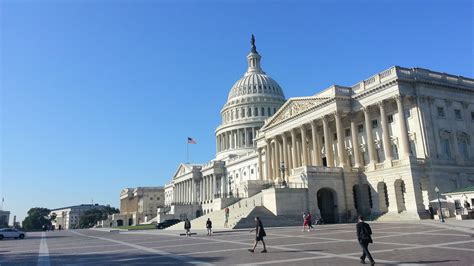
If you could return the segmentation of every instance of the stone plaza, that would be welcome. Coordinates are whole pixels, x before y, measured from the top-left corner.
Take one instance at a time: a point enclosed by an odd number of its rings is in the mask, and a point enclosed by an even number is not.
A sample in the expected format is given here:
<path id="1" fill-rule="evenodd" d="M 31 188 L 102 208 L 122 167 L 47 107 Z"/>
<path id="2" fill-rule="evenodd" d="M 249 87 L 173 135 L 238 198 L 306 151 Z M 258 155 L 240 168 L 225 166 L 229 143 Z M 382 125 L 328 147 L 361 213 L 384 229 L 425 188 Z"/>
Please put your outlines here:
<path id="1" fill-rule="evenodd" d="M 267 254 L 258 253 L 262 247 L 257 245 L 257 253 L 250 253 L 246 250 L 252 246 L 255 235 L 247 230 L 233 230 L 216 232 L 210 238 L 203 230 L 195 230 L 190 238 L 182 236 L 183 231 L 167 231 L 159 230 L 110 232 L 93 230 L 75 230 L 29 233 L 25 240 L 8 240 L 0 241 L 0 265 L 162 265 L 166 264 L 185 265 L 195 264 L 214 265 L 359 265 L 360 247 L 355 238 L 355 224 L 318 225 L 315 231 L 302 232 L 300 227 L 267 228 Z M 413 265 L 417 264 L 442 265 L 471 265 L 474 260 L 473 224 L 463 227 L 424 221 L 399 223 L 370 223 L 372 227 L 374 243 L 369 246 L 377 265 Z"/>

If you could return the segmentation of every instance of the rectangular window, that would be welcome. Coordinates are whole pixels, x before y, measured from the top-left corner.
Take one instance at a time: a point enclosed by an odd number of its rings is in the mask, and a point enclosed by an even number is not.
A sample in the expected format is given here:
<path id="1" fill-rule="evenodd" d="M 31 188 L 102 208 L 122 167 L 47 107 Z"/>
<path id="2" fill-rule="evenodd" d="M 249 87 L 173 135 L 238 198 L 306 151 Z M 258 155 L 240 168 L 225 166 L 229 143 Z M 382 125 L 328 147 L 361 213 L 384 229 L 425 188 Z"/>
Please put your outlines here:
<path id="1" fill-rule="evenodd" d="M 393 115 L 388 115 L 387 120 L 388 118 L 388 123 L 393 123 Z"/>
<path id="2" fill-rule="evenodd" d="M 474 122 L 474 112 L 471 112 L 471 120 L 473 120 Z"/>
<path id="3" fill-rule="evenodd" d="M 345 135 L 346 137 L 350 137 L 351 136 L 351 132 L 350 129 L 346 129 L 345 131 Z"/>
<path id="4" fill-rule="evenodd" d="M 437 107 L 438 118 L 439 117 L 445 117 L 445 115 L 444 108 L 442 107 Z"/>
<path id="5" fill-rule="evenodd" d="M 416 145 L 414 140 L 412 140 L 409 142 L 410 148 L 410 154 L 414 157 L 416 158 Z"/>
<path id="6" fill-rule="evenodd" d="M 455 111 L 455 118 L 459 120 L 461 120 L 462 119 L 461 110 L 457 109 L 453 110 Z"/>
<path id="7" fill-rule="evenodd" d="M 397 160 L 399 159 L 398 150 L 397 146 L 394 144 L 392 144 L 392 151 L 393 159 Z"/>
<path id="8" fill-rule="evenodd" d="M 378 128 L 378 121 L 376 120 L 372 120 L 372 127 L 373 129 Z"/>
<path id="9" fill-rule="evenodd" d="M 446 157 L 446 158 L 450 159 L 451 158 L 451 154 L 450 147 L 449 139 L 443 139 L 442 142 L 443 152 Z"/>
<path id="10" fill-rule="evenodd" d="M 358 133 L 362 133 L 364 129 L 363 124 L 359 124 L 361 125 L 358 125 Z"/>
<path id="11" fill-rule="evenodd" d="M 337 140 L 337 134 L 335 132 L 333 135 L 333 140 Z"/>

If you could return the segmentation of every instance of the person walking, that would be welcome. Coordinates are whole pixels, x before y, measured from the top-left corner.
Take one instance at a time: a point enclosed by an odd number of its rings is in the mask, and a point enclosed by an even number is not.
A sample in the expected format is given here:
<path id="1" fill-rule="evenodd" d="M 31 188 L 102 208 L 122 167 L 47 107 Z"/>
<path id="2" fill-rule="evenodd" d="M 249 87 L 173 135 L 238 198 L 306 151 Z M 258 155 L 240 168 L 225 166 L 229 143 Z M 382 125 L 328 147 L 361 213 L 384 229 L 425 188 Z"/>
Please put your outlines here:
<path id="1" fill-rule="evenodd" d="M 308 232 L 309 230 L 307 216 L 306 212 L 304 212 L 303 215 L 303 230 L 302 230 L 303 232 L 306 231 L 306 227 L 308 227 Z"/>
<path id="2" fill-rule="evenodd" d="M 307 215 L 308 225 L 308 231 L 315 230 L 315 229 L 312 224 L 312 216 L 310 212 L 309 211 Z"/>
<path id="3" fill-rule="evenodd" d="M 248 249 L 248 251 L 253 253 L 259 241 L 261 241 L 263 245 L 263 251 L 262 249 L 261 253 L 267 253 L 266 245 L 264 241 L 264 238 L 266 235 L 263 225 L 259 217 L 255 217 L 255 220 L 256 228 L 250 231 L 251 232 L 255 231 L 256 232 L 256 236 L 254 245 L 252 249 Z"/>
<path id="4" fill-rule="evenodd" d="M 212 235 L 212 222 L 209 217 L 207 221 L 206 220 L 207 235 L 210 236 Z"/>
<path id="5" fill-rule="evenodd" d="M 360 258 L 360 263 L 365 264 L 365 258 L 367 257 L 372 265 L 376 264 L 368 249 L 368 247 L 369 243 L 373 243 L 373 241 L 371 237 L 372 233 L 370 225 L 364 222 L 364 219 L 362 215 L 358 215 L 358 222 L 356 226 L 357 232 L 357 238 L 363 252 L 361 257 Z"/>
<path id="6" fill-rule="evenodd" d="M 189 237 L 190 235 L 191 223 L 187 218 L 185 219 L 184 228 L 186 232 L 186 237 Z"/>
<path id="7" fill-rule="evenodd" d="M 229 209 L 227 206 L 225 209 L 225 220 L 224 227 L 227 228 L 228 226 L 229 210 Z"/>

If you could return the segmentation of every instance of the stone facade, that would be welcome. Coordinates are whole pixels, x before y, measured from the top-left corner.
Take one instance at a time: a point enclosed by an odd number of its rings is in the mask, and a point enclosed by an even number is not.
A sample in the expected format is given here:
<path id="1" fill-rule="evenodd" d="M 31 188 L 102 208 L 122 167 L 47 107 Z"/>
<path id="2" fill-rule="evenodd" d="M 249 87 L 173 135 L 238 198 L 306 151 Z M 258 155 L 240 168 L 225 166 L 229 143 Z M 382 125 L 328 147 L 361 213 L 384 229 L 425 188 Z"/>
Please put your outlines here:
<path id="1" fill-rule="evenodd" d="M 53 209 L 51 211 L 51 215 L 55 213 L 56 217 L 52 222 L 56 229 L 58 229 L 60 225 L 62 229 L 77 229 L 79 225 L 79 219 L 82 213 L 88 210 L 95 209 L 101 209 L 106 207 L 104 205 L 94 204 L 83 204 L 79 205 L 71 206 L 61 208 Z"/>
<path id="2" fill-rule="evenodd" d="M 135 225 L 147 222 L 157 216 L 157 210 L 165 205 L 165 189 L 162 187 L 139 187 L 135 188 L 127 188 L 122 190 L 120 194 L 120 215 L 115 215 L 122 220 L 121 224 L 126 225 Z"/>
<path id="3" fill-rule="evenodd" d="M 249 67 L 244 77 L 233 86 L 222 112 L 222 124 L 216 130 L 217 157 L 205 165 L 180 165 L 172 180 L 166 187 L 169 196 L 166 204 L 174 209 L 168 213 L 183 218 L 180 205 L 193 206 L 192 211 L 187 207 L 185 217 L 192 218 L 220 209 L 242 198 L 250 197 L 271 186 L 282 186 L 304 194 L 298 198 L 307 201 L 304 207 L 331 223 L 353 219 L 358 214 L 388 217 L 414 219 L 426 218 L 431 199 L 435 199 L 434 187 L 438 186 L 441 191 L 448 191 L 474 183 L 474 150 L 471 139 L 474 134 L 474 83 L 473 79 L 417 68 L 392 67 L 352 86 L 332 86 L 312 96 L 291 98 L 282 105 L 284 98 L 283 90 L 261 70 L 259 54 L 253 48 L 248 57 Z M 265 199 L 273 201 L 264 204 L 275 210 L 291 208 L 289 198 L 292 192 L 280 191 L 277 198 L 264 191 Z"/>

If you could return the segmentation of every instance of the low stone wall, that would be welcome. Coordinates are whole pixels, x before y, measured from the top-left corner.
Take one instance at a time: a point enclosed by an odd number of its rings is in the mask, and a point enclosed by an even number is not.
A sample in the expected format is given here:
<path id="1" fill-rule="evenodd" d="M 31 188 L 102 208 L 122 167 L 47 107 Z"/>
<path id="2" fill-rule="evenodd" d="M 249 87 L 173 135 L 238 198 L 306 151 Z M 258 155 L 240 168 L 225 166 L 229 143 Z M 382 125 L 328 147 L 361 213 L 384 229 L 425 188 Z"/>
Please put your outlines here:
<path id="1" fill-rule="evenodd" d="M 301 215 L 303 212 L 307 212 L 309 207 L 308 204 L 308 190 L 304 188 L 270 188 L 263 191 L 263 200 L 264 206 L 274 214 L 280 216 L 280 215 L 285 216 Z"/>

